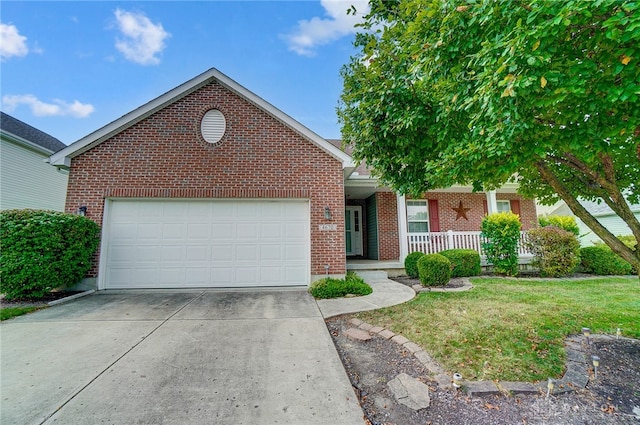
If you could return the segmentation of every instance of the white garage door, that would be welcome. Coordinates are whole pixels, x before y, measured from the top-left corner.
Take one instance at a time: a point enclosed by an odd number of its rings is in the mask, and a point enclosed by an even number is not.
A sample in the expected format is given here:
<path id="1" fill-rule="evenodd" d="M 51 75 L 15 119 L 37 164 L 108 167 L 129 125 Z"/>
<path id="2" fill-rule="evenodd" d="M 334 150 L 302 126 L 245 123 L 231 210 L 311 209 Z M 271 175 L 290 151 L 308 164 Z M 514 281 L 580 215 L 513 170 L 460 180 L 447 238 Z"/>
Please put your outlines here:
<path id="1" fill-rule="evenodd" d="M 308 285 L 310 273 L 309 213 L 307 201 L 223 200 L 210 201 L 186 200 L 112 200 L 107 203 L 104 250 L 100 287 L 106 289 L 138 288 L 232 287 Z"/>

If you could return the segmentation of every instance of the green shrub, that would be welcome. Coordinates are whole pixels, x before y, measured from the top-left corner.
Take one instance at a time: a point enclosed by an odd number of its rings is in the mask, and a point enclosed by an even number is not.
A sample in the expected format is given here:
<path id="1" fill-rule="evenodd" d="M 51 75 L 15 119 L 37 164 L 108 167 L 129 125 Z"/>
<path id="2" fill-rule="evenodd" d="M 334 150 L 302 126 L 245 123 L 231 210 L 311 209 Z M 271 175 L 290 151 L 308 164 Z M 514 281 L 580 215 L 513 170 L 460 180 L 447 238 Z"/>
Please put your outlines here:
<path id="1" fill-rule="evenodd" d="M 487 263 L 494 265 L 493 269 L 495 273 L 500 275 L 515 276 L 518 271 L 518 244 L 520 237 L 521 224 L 518 215 L 508 212 L 502 212 L 488 215 L 483 218 L 481 227 L 482 247 L 487 259 Z"/>
<path id="2" fill-rule="evenodd" d="M 93 255 L 99 243 L 100 226 L 86 217 L 53 211 L 33 210 L 8 210 L 0 212 L 0 293 L 4 293 L 7 299 L 26 298 L 40 298 L 53 289 L 66 287 L 76 284 L 90 270 Z"/>
<path id="3" fill-rule="evenodd" d="M 600 245 L 585 247 L 580 250 L 580 254 L 581 264 L 587 273 L 592 273 L 598 275 L 624 275 L 631 274 L 632 270 L 631 265 L 615 253 L 607 246 L 603 244 Z"/>
<path id="4" fill-rule="evenodd" d="M 417 265 L 419 272 L 419 277 L 420 281 L 423 286 L 444 286 L 449 282 L 451 275 L 451 262 L 444 256 L 440 254 L 426 254 L 419 259 Z"/>
<path id="5" fill-rule="evenodd" d="M 449 259 L 452 265 L 451 277 L 460 277 L 477 276 L 481 274 L 481 262 L 479 253 L 477 251 L 470 249 L 451 249 L 449 250 L 442 251 L 438 253 Z"/>
<path id="6" fill-rule="evenodd" d="M 418 269 L 417 265 L 418 261 L 421 257 L 425 255 L 424 253 L 417 251 L 409 254 L 405 259 L 404 263 L 405 271 L 407 275 L 413 278 L 418 278 L 419 274 L 418 273 Z"/>
<path id="7" fill-rule="evenodd" d="M 576 236 L 579 236 L 580 231 L 574 216 L 563 216 L 553 215 L 551 216 L 541 216 L 538 218 L 538 222 L 541 227 L 554 226 L 560 228 L 573 234 Z"/>
<path id="8" fill-rule="evenodd" d="M 371 294 L 373 291 L 371 287 L 354 272 L 348 272 L 345 279 L 327 278 L 321 279 L 310 285 L 309 292 L 317 299 L 322 299 L 342 297 L 349 295 L 356 295 L 358 296 Z"/>
<path id="9" fill-rule="evenodd" d="M 532 253 L 534 257 L 531 264 L 538 269 L 542 277 L 558 277 L 565 276 L 574 271 L 580 261 L 579 258 L 580 244 L 575 234 L 555 226 L 548 226 L 539 228 L 532 229 L 527 232 L 527 240 L 526 245 Z"/>

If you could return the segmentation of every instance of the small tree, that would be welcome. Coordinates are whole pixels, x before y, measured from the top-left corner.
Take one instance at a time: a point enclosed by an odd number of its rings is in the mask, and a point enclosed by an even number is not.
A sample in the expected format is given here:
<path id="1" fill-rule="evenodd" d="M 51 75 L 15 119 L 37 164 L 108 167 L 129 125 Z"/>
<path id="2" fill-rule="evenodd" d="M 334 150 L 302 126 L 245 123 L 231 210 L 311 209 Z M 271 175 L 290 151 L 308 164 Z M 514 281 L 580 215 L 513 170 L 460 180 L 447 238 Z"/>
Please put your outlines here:
<path id="1" fill-rule="evenodd" d="M 501 275 L 514 276 L 518 273 L 518 244 L 520 237 L 521 224 L 518 215 L 511 212 L 502 212 L 488 215 L 484 217 L 481 227 L 482 247 L 487 258 L 487 263 L 494 265 L 494 272 Z"/>

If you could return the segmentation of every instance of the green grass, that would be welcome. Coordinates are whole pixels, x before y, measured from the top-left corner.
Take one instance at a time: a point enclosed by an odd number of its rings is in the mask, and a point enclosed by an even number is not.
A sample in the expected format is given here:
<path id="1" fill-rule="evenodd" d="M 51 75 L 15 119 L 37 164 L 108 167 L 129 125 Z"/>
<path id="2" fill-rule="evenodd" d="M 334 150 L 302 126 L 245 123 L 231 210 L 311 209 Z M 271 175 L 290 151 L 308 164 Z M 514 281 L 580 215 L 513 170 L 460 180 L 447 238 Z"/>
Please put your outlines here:
<path id="1" fill-rule="evenodd" d="M 42 307 L 12 307 L 10 308 L 4 308 L 0 309 L 0 321 L 8 320 L 8 319 L 30 313 L 37 310 Z"/>
<path id="2" fill-rule="evenodd" d="M 409 303 L 369 312 L 359 313 L 357 317 L 371 324 L 380 325 L 404 336 L 420 345 L 451 372 L 459 372 L 467 379 L 536 382 L 550 377 L 559 378 L 565 367 L 564 337 L 580 333 L 582 327 L 589 327 L 593 333 L 615 334 L 617 327 L 621 328 L 624 336 L 640 339 L 640 284 L 637 278 L 606 278 L 590 280 L 531 280 L 476 278 L 470 279 L 475 286 L 471 291 L 455 293 L 422 293 Z"/>

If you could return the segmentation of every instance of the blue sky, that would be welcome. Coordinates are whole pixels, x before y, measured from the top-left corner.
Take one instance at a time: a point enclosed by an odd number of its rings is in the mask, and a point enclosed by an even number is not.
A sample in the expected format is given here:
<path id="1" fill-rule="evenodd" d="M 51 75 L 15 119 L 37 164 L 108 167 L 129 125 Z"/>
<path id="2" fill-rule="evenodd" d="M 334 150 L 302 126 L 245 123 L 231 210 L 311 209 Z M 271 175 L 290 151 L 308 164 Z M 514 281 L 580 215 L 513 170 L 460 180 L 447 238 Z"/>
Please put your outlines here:
<path id="1" fill-rule="evenodd" d="M 354 25 L 368 9 L 365 0 L 242 1 L 103 1 L 4 1 L 0 2 L 1 110 L 69 144 L 212 67 L 216 68 L 325 138 L 340 138 L 340 131 L 335 112 L 342 86 L 339 71 L 353 53 Z M 347 15 L 346 10 L 353 4 L 357 7 L 358 15 Z"/>

